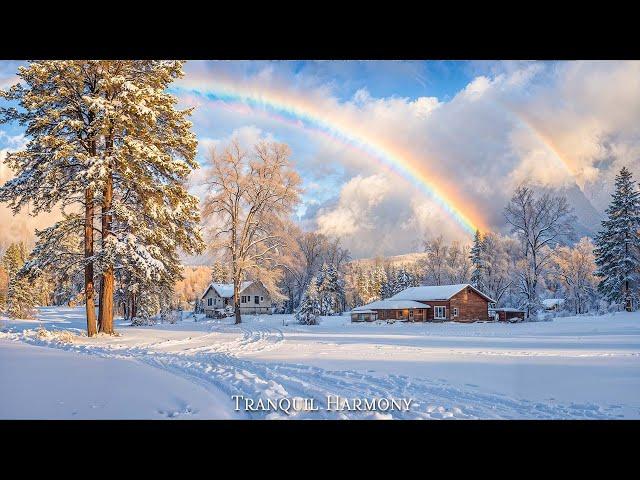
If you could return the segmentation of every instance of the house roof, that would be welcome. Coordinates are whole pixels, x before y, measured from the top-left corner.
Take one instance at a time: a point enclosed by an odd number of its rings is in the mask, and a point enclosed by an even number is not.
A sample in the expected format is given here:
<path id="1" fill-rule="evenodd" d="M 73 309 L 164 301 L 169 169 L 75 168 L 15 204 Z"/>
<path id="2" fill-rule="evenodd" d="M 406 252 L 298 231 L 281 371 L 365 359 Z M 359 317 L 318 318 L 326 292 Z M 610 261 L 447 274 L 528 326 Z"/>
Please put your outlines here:
<path id="1" fill-rule="evenodd" d="M 549 299 L 544 299 L 543 298 L 542 303 L 546 308 L 550 308 L 553 307 L 557 305 L 562 305 L 565 303 L 565 299 L 561 298 L 547 298 Z"/>
<path id="2" fill-rule="evenodd" d="M 210 289 L 214 289 L 220 297 L 225 298 L 229 298 L 233 297 L 233 283 L 226 284 L 224 283 L 211 283 L 207 288 L 203 294 L 201 298 L 204 298 Z M 251 281 L 246 281 L 241 283 L 240 293 L 255 282 Z"/>
<path id="3" fill-rule="evenodd" d="M 501 308 L 497 308 L 489 309 L 496 312 L 514 312 L 525 313 L 525 310 L 520 309 L 516 308 L 506 307 L 499 307 Z"/>
<path id="4" fill-rule="evenodd" d="M 425 301 L 448 300 L 455 295 L 466 288 L 471 288 L 484 298 L 490 302 L 495 302 L 495 301 L 471 285 L 469 284 L 457 284 L 453 285 L 427 286 L 410 287 L 398 293 L 390 298 L 392 300 L 408 300 Z"/>
<path id="5" fill-rule="evenodd" d="M 399 300 L 390 298 L 390 299 L 375 301 L 366 305 L 354 308 L 352 312 L 356 313 L 365 310 L 378 310 L 401 309 L 413 309 L 418 308 L 422 309 L 431 308 L 430 306 L 416 301 L 408 300 Z"/>

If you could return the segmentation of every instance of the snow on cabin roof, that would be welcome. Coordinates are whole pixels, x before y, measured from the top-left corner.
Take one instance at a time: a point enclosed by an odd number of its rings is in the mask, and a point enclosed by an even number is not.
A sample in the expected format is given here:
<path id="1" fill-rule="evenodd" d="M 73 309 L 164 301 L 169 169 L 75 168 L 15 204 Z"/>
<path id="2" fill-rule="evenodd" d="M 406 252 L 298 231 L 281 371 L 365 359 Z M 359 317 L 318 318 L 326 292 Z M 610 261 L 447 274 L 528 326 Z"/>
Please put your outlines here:
<path id="1" fill-rule="evenodd" d="M 520 309 L 516 308 L 508 307 L 500 307 L 498 308 L 489 309 L 496 312 L 514 312 L 525 313 L 525 310 Z"/>
<path id="2" fill-rule="evenodd" d="M 225 298 L 229 298 L 233 297 L 233 283 L 226 284 L 224 283 L 211 283 L 207 288 L 202 296 L 203 298 L 212 287 L 220 297 Z M 246 281 L 241 284 L 240 293 L 254 282 L 252 281 Z"/>
<path id="3" fill-rule="evenodd" d="M 469 284 L 457 284 L 453 285 L 427 286 L 410 287 L 389 298 L 395 300 L 415 300 L 424 301 L 447 300 L 467 287 L 474 289 L 478 293 L 490 302 L 495 302 L 495 301 L 474 287 Z"/>
<path id="4" fill-rule="evenodd" d="M 430 308 L 430 306 L 416 301 L 408 300 L 387 299 L 373 302 L 353 309 L 352 312 L 357 313 L 368 310 L 377 310 L 400 309 L 413 309 L 418 308 L 423 309 Z"/>
<path id="5" fill-rule="evenodd" d="M 562 305 L 565 303 L 565 299 L 559 298 L 549 298 L 547 299 L 543 299 L 542 301 L 543 305 L 547 308 L 550 308 L 557 305 Z"/>

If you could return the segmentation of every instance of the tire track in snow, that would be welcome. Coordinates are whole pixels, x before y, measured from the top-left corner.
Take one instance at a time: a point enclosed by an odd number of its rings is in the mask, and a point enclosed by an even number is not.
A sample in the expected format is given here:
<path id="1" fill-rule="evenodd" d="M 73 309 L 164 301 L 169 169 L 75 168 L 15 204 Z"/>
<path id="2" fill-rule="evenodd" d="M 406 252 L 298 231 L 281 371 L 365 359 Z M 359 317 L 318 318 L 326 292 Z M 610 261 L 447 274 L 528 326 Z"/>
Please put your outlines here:
<path id="1" fill-rule="evenodd" d="M 140 346 L 114 348 L 107 344 L 65 344 L 49 340 L 39 339 L 35 334 L 2 334 L 7 338 L 34 344 L 66 349 L 99 356 L 131 359 L 172 372 L 210 389 L 216 388 L 230 395 L 242 395 L 248 398 L 277 400 L 284 397 L 315 398 L 318 405 L 324 405 L 327 395 L 339 395 L 343 398 L 410 398 L 414 400 L 409 412 L 393 412 L 393 418 L 411 419 L 420 418 L 583 418 L 616 418 L 614 410 L 604 410 L 595 404 L 574 404 L 564 405 L 543 403 L 509 398 L 503 395 L 455 387 L 443 382 L 397 375 L 376 376 L 351 370 L 332 371 L 302 364 L 257 362 L 236 357 L 238 353 L 256 351 L 261 348 L 271 348 L 282 341 L 282 335 L 268 328 L 249 329 L 241 326 L 242 336 L 226 345 L 222 344 L 211 345 L 207 351 L 199 347 L 176 352 L 161 352 Z M 297 412 L 293 418 L 369 418 L 375 415 L 370 412 L 320 412 Z M 286 414 L 248 412 L 249 418 L 287 418 Z"/>

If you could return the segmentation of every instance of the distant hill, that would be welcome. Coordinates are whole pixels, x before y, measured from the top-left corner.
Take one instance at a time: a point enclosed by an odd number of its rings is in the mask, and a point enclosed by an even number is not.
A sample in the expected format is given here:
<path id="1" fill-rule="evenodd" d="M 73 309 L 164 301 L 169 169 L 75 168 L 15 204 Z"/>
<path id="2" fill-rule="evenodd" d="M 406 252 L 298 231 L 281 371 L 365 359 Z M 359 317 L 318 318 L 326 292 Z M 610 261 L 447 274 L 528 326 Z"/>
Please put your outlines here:
<path id="1" fill-rule="evenodd" d="M 422 252 L 415 252 L 411 253 L 403 254 L 388 257 L 384 257 L 384 262 L 390 262 L 393 266 L 399 266 L 405 264 L 413 263 L 421 259 L 425 258 L 427 254 Z M 375 264 L 377 259 L 378 260 L 383 257 L 372 257 L 370 258 L 363 258 L 353 260 L 349 263 L 353 265 L 366 266 L 370 266 Z"/>
<path id="2" fill-rule="evenodd" d="M 575 185 L 558 188 L 548 188 L 550 187 L 541 188 L 542 191 L 547 191 L 555 195 L 562 195 L 566 196 L 568 202 L 574 210 L 577 220 L 575 228 L 578 238 L 585 236 L 593 237 L 600 227 L 603 216 L 592 204 L 578 186 L 574 184 Z"/>

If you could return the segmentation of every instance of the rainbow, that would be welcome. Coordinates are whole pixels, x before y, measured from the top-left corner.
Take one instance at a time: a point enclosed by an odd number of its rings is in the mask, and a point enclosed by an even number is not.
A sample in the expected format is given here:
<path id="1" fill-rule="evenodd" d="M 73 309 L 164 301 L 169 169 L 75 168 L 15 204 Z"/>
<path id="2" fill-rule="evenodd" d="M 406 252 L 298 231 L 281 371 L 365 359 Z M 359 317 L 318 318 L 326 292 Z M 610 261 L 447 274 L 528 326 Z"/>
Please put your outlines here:
<path id="1" fill-rule="evenodd" d="M 477 229 L 485 230 L 481 217 L 473 208 L 456 195 L 452 188 L 447 189 L 445 179 L 437 179 L 420 167 L 418 161 L 400 148 L 384 143 L 365 132 L 358 126 L 339 118 L 327 111 L 323 111 L 307 99 L 297 98 L 289 94 L 270 90 L 257 89 L 217 79 L 213 82 L 209 81 L 195 85 L 184 82 L 171 88 L 172 93 L 200 96 L 223 105 L 243 105 L 234 110 L 254 113 L 259 112 L 274 120 L 326 138 L 343 146 L 353 149 L 406 179 L 420 191 L 434 200 L 439 207 L 454 219 L 464 231 L 472 235 Z"/>
<path id="2" fill-rule="evenodd" d="M 531 115 L 519 110 L 504 102 L 499 102 L 500 106 L 507 112 L 511 114 L 516 121 L 534 135 L 538 140 L 552 155 L 561 169 L 568 175 L 575 179 L 576 172 L 571 163 L 563 153 L 554 140 L 537 125 L 542 122 L 536 121 Z"/>

